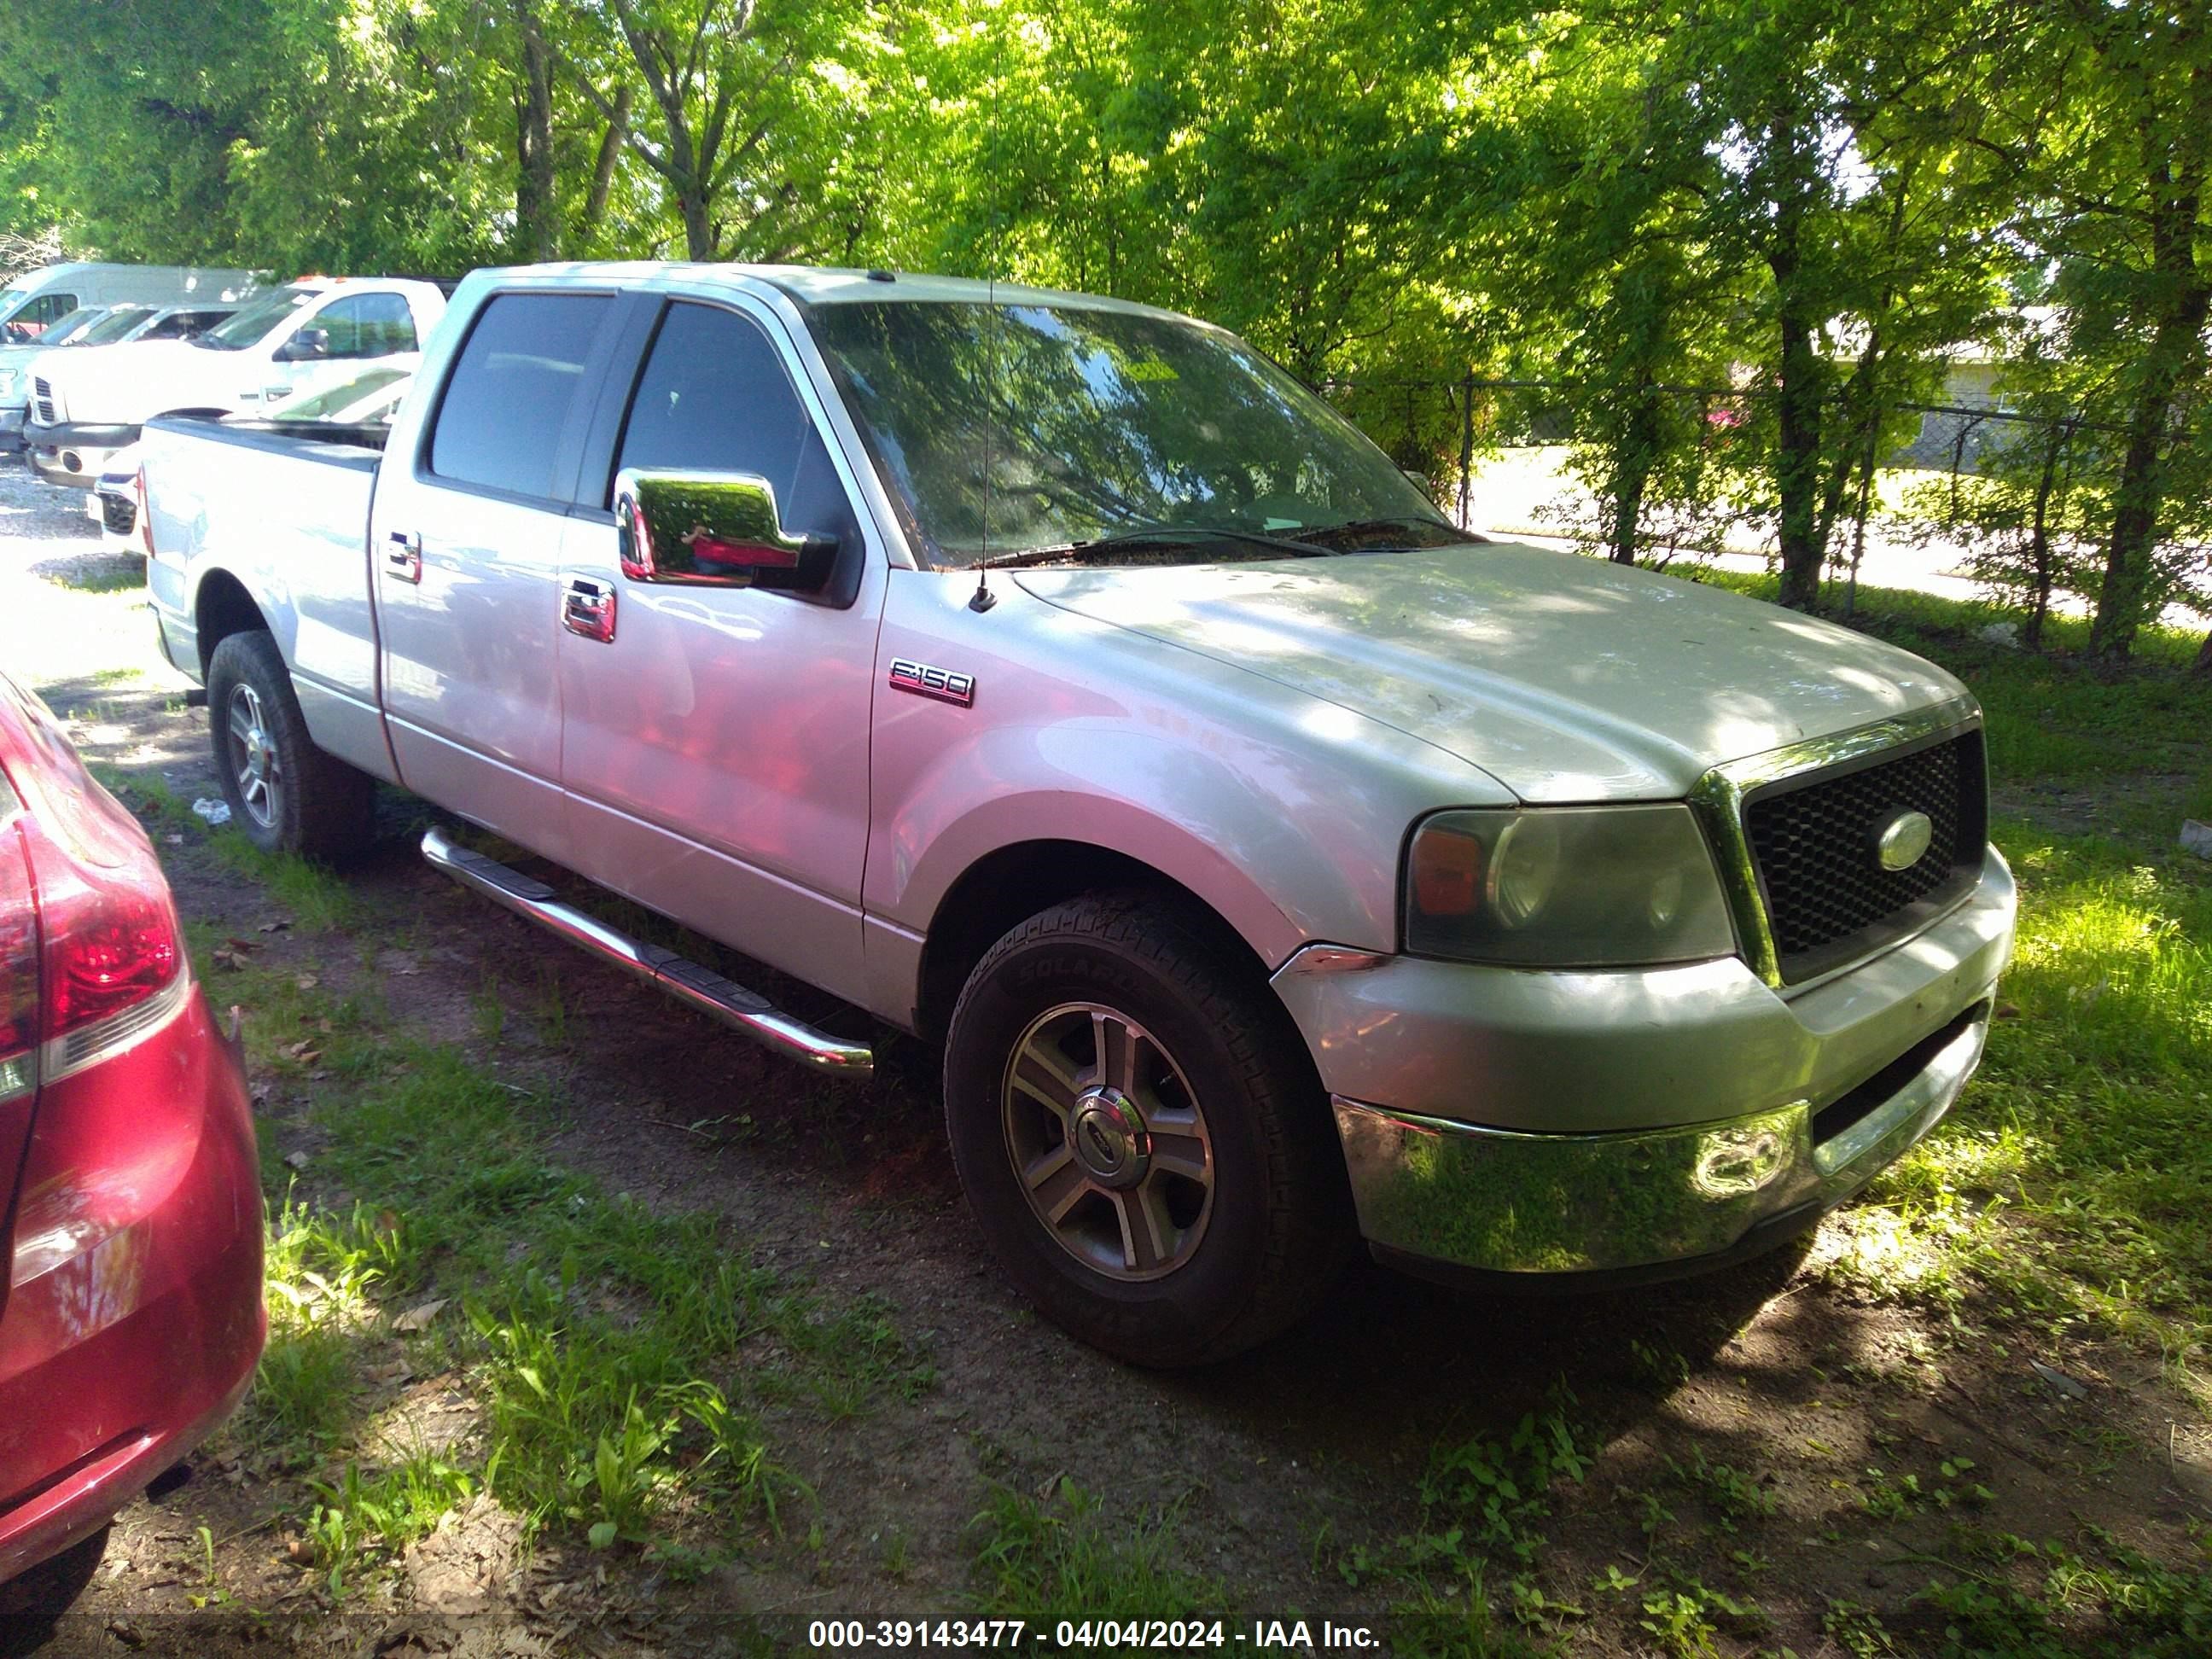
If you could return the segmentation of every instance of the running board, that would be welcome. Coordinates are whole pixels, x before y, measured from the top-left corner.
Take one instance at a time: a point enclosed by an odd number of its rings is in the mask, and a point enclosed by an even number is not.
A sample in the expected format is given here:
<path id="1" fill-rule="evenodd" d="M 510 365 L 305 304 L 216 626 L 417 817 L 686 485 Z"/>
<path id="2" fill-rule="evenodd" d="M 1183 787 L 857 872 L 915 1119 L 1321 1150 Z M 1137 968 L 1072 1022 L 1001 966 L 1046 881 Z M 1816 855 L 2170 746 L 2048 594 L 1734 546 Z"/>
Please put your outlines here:
<path id="1" fill-rule="evenodd" d="M 422 853 L 428 863 L 453 880 L 784 1055 L 840 1077 L 866 1077 L 873 1072 L 872 1048 L 837 1038 L 795 1020 L 756 994 L 686 957 L 635 939 L 562 902 L 551 887 L 450 840 L 441 830 L 432 827 L 422 836 Z"/>

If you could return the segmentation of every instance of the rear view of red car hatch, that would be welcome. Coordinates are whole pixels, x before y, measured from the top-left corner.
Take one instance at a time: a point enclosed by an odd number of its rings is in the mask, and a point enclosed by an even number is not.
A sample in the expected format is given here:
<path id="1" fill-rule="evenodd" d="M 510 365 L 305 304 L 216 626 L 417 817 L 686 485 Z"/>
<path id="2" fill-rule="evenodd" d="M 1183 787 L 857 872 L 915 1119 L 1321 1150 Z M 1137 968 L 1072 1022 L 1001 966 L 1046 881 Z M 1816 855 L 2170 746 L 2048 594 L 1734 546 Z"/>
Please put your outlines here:
<path id="1" fill-rule="evenodd" d="M 220 1034 L 187 963 L 177 914 L 154 850 L 137 821 L 88 775 L 46 708 L 0 674 L 0 1582 L 95 1534 L 122 1506 L 188 1453 L 236 1406 L 252 1376 L 263 1341 L 261 1202 L 252 1127 L 237 1057 Z"/>

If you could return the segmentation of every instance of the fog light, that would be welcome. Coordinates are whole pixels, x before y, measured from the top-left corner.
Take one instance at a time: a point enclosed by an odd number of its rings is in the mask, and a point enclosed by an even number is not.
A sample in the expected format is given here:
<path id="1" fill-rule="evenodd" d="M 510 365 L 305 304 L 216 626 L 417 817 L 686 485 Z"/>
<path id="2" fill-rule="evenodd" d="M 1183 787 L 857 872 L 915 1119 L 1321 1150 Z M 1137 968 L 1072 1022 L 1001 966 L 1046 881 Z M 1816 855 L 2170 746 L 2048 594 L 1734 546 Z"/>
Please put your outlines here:
<path id="1" fill-rule="evenodd" d="M 1701 1196 L 1716 1199 L 1741 1198 L 1762 1190 L 1788 1170 L 1795 1152 L 1797 1127 L 1802 1122 L 1803 1102 L 1780 1111 L 1716 1128 L 1700 1137 L 1691 1182 Z"/>

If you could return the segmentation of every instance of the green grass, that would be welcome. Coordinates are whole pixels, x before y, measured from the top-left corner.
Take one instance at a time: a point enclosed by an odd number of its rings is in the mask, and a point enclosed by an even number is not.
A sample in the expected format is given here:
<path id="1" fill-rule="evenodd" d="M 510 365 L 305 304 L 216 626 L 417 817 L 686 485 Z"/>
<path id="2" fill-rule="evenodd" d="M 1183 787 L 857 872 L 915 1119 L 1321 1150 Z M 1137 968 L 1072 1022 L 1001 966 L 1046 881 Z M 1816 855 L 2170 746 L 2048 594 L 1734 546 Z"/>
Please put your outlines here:
<path id="1" fill-rule="evenodd" d="M 971 1528 L 983 1612 L 1025 1619 L 1048 1629 L 1060 1620 L 1124 1620 L 1222 1616 L 1232 1611 L 1232 1596 L 1219 1581 L 1188 1565 L 1192 1552 L 1175 1510 L 1156 1510 L 1123 1522 L 1109 1518 L 1099 1498 L 1064 1477 L 1044 1499 L 1000 1487 Z"/>
<path id="2" fill-rule="evenodd" d="M 216 854 L 231 871 L 260 882 L 295 925 L 317 932 L 356 928 L 362 924 L 366 913 L 358 895 L 344 878 L 319 865 L 289 853 L 267 853 L 258 848 L 233 824 L 216 832 L 212 842 Z"/>
<path id="3" fill-rule="evenodd" d="M 93 571 L 71 571 L 50 574 L 47 579 L 55 585 L 75 592 L 101 594 L 144 589 L 147 584 L 145 571 L 142 562 L 136 568 Z"/>
<path id="4" fill-rule="evenodd" d="M 296 1517 L 327 1591 L 343 1595 L 479 1490 L 526 1519 L 599 1548 L 635 1544 L 724 1550 L 756 1534 L 775 1534 L 812 1493 L 773 1453 L 762 1415 L 793 1407 L 833 1418 L 930 1386 L 931 1372 L 872 1304 L 830 1300 L 788 1276 L 763 1268 L 711 1217 L 660 1214 L 549 1160 L 511 1091 L 457 1047 L 411 1041 L 372 1001 L 333 996 L 311 975 L 264 968 L 251 957 L 211 981 L 213 999 L 244 1006 L 251 1060 L 280 1085 L 307 1085 L 305 1115 L 266 1128 L 266 1168 L 288 1183 L 272 1200 L 270 1249 L 270 1347 L 237 1434 L 276 1467 L 321 1468 Z M 455 1371 L 476 1413 L 473 1431 L 459 1447 L 398 1461 L 365 1439 L 371 1378 L 404 1353 L 417 1375 Z M 298 1140 L 312 1147 L 308 1172 L 295 1184 L 276 1152 Z M 448 1304 L 404 1332 L 394 1321 L 441 1299 Z M 306 1182 L 349 1195 L 342 1209 L 309 1194 Z M 203 968 L 211 961 L 213 933 L 191 929 Z M 257 860 L 249 867 L 283 874 L 294 866 Z"/>

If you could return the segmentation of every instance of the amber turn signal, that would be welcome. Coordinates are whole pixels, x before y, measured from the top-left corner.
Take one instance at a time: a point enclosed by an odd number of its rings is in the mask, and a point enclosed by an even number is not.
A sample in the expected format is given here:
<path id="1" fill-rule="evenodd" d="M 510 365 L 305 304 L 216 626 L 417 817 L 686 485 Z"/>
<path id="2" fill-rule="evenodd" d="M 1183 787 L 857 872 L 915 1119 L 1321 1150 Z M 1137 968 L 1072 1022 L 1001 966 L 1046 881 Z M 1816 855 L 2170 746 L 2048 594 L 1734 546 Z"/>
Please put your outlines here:
<path id="1" fill-rule="evenodd" d="M 1475 909 L 1480 895 L 1484 848 L 1475 837 L 1431 826 L 1415 836 L 1412 848 L 1413 889 L 1415 905 L 1423 915 L 1434 917 L 1470 915 Z"/>

